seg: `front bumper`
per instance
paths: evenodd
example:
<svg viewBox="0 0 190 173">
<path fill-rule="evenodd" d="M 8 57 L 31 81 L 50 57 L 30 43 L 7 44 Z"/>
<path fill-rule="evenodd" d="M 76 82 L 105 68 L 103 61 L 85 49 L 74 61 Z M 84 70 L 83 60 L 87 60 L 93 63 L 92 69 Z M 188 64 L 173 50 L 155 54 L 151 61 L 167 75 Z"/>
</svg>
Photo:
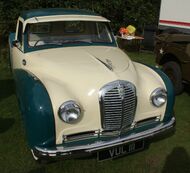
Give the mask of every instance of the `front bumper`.
<svg viewBox="0 0 190 173">
<path fill-rule="evenodd" d="M 171 131 L 174 128 L 175 124 L 175 117 L 172 117 L 172 119 L 166 123 L 162 123 L 155 127 L 144 131 L 142 132 L 131 134 L 127 136 L 123 137 L 119 137 L 113 140 L 109 141 L 99 141 L 95 143 L 86 145 L 81 145 L 73 147 L 61 147 L 59 146 L 55 148 L 45 148 L 35 147 L 33 150 L 34 154 L 39 158 L 60 158 L 78 157 L 84 155 L 92 154 L 100 150 L 117 146 L 133 142 L 139 140 L 145 140 L 154 137 L 159 136 L 164 133 Z"/>
</svg>

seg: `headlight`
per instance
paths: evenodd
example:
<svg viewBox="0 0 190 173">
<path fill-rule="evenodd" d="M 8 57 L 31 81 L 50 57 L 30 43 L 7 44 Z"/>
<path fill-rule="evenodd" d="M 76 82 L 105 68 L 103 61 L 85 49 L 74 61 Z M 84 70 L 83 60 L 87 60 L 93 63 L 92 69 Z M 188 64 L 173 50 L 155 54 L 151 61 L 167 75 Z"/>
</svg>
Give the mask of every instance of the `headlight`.
<svg viewBox="0 0 190 173">
<path fill-rule="evenodd" d="M 158 88 L 154 90 L 151 95 L 151 101 L 154 106 L 159 107 L 160 107 L 166 103 L 167 99 L 167 93 L 165 89 L 161 88 Z"/>
<path fill-rule="evenodd" d="M 58 113 L 60 117 L 64 122 L 68 123 L 72 123 L 76 121 L 78 118 L 79 120 L 80 114 L 81 116 L 81 111 L 79 106 L 76 102 L 72 101 L 68 101 L 64 103 L 63 103 L 60 107 L 58 111 Z"/>
</svg>

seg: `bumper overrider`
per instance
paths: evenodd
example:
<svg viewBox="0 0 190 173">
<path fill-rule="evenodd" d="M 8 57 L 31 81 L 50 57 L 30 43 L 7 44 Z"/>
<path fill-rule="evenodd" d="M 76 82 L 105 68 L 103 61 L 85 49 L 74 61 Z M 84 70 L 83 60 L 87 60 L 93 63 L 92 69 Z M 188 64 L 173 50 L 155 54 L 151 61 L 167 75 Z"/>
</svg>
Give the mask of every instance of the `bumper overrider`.
<svg viewBox="0 0 190 173">
<path fill-rule="evenodd" d="M 145 140 L 152 139 L 161 135 L 165 135 L 174 131 L 175 121 L 175 117 L 172 117 L 169 121 L 161 123 L 154 127 L 141 132 L 133 133 L 129 134 L 131 135 L 123 136 L 118 136 L 117 138 L 107 141 L 102 141 L 100 140 L 91 144 L 81 145 L 76 146 L 72 147 L 67 147 L 59 146 L 52 148 L 48 148 L 34 147 L 33 151 L 35 155 L 39 158 L 50 158 L 48 159 L 55 158 L 61 158 L 78 157 L 83 155 L 87 155 L 92 154 L 105 149 L 119 146 L 141 140 Z"/>
</svg>

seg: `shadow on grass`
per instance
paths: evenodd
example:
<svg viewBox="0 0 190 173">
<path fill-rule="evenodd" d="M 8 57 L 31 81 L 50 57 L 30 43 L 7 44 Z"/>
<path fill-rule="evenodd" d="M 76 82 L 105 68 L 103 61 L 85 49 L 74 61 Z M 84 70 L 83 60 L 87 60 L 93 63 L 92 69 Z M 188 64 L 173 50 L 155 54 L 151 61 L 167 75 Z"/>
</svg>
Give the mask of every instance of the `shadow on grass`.
<svg viewBox="0 0 190 173">
<path fill-rule="evenodd" d="M 0 133 L 4 133 L 5 132 L 9 129 L 11 128 L 15 121 L 13 118 L 1 118 L 0 116 Z"/>
<path fill-rule="evenodd" d="M 29 173 L 46 173 L 46 169 L 44 167 L 40 168 L 34 169 L 28 172 Z"/>
<path fill-rule="evenodd" d="M 189 96 L 190 94 L 190 85 L 186 85 L 185 87 L 185 91 Z"/>
<path fill-rule="evenodd" d="M 0 80 L 0 101 L 14 94 L 15 90 L 14 89 L 14 81 L 11 79 L 8 79 L 4 80 Z M 5 132 L 9 129 L 11 128 L 15 121 L 14 118 L 4 118 L 0 117 L 0 133 L 4 133 Z"/>
<path fill-rule="evenodd" d="M 165 164 L 163 168 L 162 173 L 170 173 L 168 172 L 177 173 L 183 173 L 190 172 L 190 158 L 188 154 L 184 148 L 182 147 L 177 147 L 173 149 L 172 153 L 167 156 Z"/>
<path fill-rule="evenodd" d="M 14 83 L 13 79 L 7 79 L 5 80 L 0 80 L 0 92 L 1 90 L 0 95 L 0 101 L 10 96 L 15 93 L 14 87 Z"/>
</svg>

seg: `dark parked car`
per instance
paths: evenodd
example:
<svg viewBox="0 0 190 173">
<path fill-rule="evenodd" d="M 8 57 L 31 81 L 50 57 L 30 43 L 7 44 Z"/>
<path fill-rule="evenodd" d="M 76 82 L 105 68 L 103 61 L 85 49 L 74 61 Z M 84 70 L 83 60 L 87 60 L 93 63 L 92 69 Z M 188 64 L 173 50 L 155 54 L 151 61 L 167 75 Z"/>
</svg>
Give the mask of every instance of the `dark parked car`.
<svg viewBox="0 0 190 173">
<path fill-rule="evenodd" d="M 180 94 L 183 90 L 184 86 L 184 82 L 186 83 L 190 83 L 190 35 L 184 34 L 171 34 L 165 33 L 158 36 L 157 35 L 156 47 L 155 45 L 156 59 L 156 63 L 161 66 L 162 66 L 163 71 L 169 76 L 172 81 L 173 82 L 176 94 Z"/>
</svg>

